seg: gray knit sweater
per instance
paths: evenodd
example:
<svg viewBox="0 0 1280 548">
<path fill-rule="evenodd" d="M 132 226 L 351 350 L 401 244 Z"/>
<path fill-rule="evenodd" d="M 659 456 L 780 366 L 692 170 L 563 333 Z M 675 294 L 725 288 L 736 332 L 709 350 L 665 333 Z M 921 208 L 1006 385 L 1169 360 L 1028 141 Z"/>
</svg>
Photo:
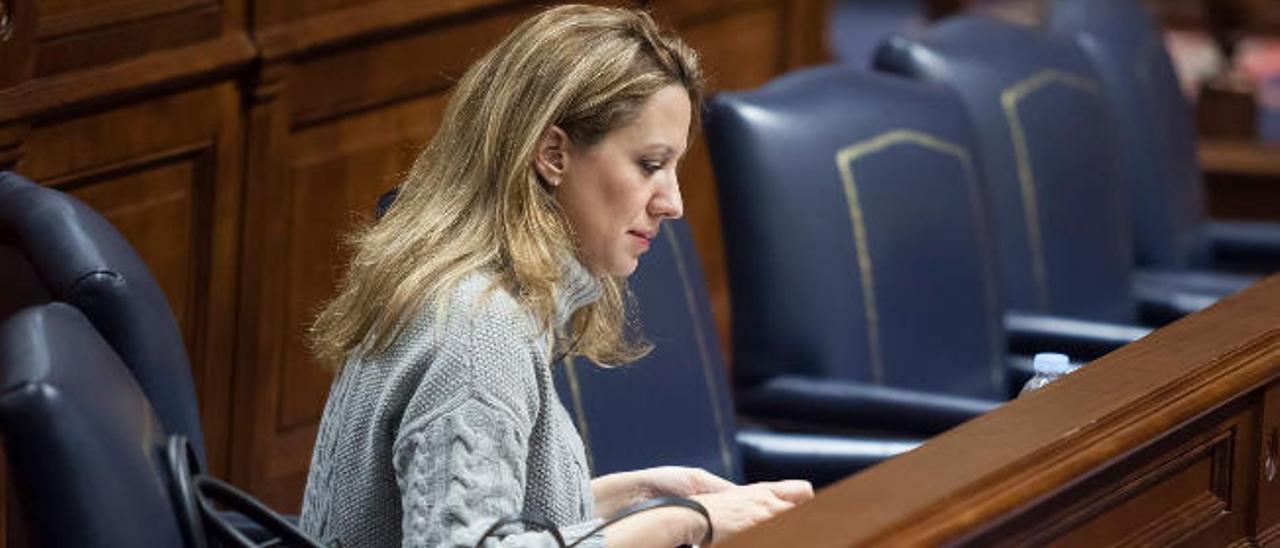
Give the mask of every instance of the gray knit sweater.
<svg viewBox="0 0 1280 548">
<path fill-rule="evenodd" d="M 452 293 L 441 325 L 430 305 L 385 352 L 368 355 L 353 354 L 332 385 L 314 449 L 300 520 L 302 529 L 331 546 L 354 547 L 415 546 L 473 546 L 486 529 L 499 518 L 520 512 L 534 512 L 558 525 L 569 543 L 600 523 L 594 516 L 589 472 L 582 441 L 556 394 L 550 372 L 551 337 L 507 291 L 489 288 L 492 277 L 478 273 L 465 278 Z M 557 299 L 557 324 L 563 328 L 573 311 L 599 297 L 600 286 L 577 261 L 571 261 Z M 555 547 L 550 534 L 517 529 L 485 546 Z M 605 545 L 599 533 L 580 544 L 591 548 Z"/>
</svg>

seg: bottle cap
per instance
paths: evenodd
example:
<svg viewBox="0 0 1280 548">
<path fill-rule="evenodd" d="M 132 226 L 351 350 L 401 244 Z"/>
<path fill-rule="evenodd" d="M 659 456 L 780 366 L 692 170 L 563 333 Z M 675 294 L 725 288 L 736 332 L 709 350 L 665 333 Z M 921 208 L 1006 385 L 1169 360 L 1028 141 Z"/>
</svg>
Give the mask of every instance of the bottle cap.
<svg viewBox="0 0 1280 548">
<path fill-rule="evenodd" d="M 1068 373 L 1074 369 L 1070 363 L 1067 355 L 1059 353 L 1039 353 L 1034 356 L 1033 363 L 1033 368 L 1036 373 L 1052 375 L 1063 375 Z"/>
</svg>

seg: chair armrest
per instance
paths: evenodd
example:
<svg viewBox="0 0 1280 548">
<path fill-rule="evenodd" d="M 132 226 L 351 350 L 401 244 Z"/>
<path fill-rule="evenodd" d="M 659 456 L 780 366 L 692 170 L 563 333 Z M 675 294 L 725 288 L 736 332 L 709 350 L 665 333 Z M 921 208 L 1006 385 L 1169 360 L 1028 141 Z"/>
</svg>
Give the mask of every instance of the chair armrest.
<svg viewBox="0 0 1280 548">
<path fill-rule="evenodd" d="M 792 424 L 853 430 L 888 431 L 913 435 L 929 436 L 946 430 L 997 407 L 1000 402 L 829 379 L 793 376 L 777 376 L 738 391 L 738 407 L 747 416 L 764 421 L 780 421 Z"/>
<path fill-rule="evenodd" d="M 1146 323 L 1162 325 L 1206 308 L 1226 296 L 1242 290 L 1256 282 L 1257 278 L 1253 276 L 1213 271 L 1170 271 L 1143 269 L 1135 274 L 1133 289 L 1138 302 L 1141 319 Z"/>
<path fill-rule="evenodd" d="M 924 439 L 865 436 L 847 436 L 817 433 L 777 432 L 756 428 L 740 428 L 735 440 L 742 454 L 744 477 L 749 482 L 789 479 L 807 479 L 817 487 L 827 485 L 894 456 L 912 450 L 923 443 Z"/>
<path fill-rule="evenodd" d="M 1011 352 L 1018 354 L 1033 354 L 1039 352 L 1058 352 L 1066 354 L 1074 361 L 1089 361 L 1145 336 L 1151 332 L 1150 328 L 1020 312 L 1006 312 L 1004 319 L 1004 325 Z"/>
<path fill-rule="evenodd" d="M 1239 272 L 1246 272 L 1268 274 L 1280 271 L 1280 223 L 1268 222 L 1215 221 L 1206 224 L 1206 232 L 1213 260 L 1216 266 Z"/>
</svg>

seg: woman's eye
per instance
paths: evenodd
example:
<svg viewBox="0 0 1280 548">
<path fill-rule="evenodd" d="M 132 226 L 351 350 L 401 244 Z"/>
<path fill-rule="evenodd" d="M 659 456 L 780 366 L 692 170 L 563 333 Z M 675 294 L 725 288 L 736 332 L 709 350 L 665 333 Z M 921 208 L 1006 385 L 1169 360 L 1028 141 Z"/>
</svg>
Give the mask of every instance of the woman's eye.
<svg viewBox="0 0 1280 548">
<path fill-rule="evenodd" d="M 642 161 L 640 164 L 643 171 L 648 175 L 652 175 L 656 173 L 661 170 L 663 166 L 661 162 L 651 161 Z"/>
</svg>

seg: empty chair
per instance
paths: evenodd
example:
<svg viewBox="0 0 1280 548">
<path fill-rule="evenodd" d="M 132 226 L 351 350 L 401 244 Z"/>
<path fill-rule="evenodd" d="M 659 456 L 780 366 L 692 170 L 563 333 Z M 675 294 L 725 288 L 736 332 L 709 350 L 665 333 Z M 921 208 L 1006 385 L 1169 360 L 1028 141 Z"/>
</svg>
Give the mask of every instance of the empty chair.
<svg viewBox="0 0 1280 548">
<path fill-rule="evenodd" d="M 899 36 L 888 41 L 877 55 L 877 67 L 928 82 L 948 85 L 957 91 L 973 120 L 993 215 L 1003 292 L 1009 309 L 1122 324 L 1140 321 L 1140 294 L 1160 313 L 1160 322 L 1197 309 L 1213 299 L 1185 299 L 1172 294 L 1172 284 L 1135 290 L 1134 266 L 1125 194 L 1109 111 L 1097 76 L 1089 60 L 1072 41 L 981 16 L 951 17 L 911 39 Z"/>
<path fill-rule="evenodd" d="M 41 547 L 86 546 L 131 548 L 152 546 L 168 548 L 183 545 L 182 530 L 175 513 L 168 486 L 163 453 L 166 436 L 132 374 L 79 310 L 60 302 L 24 308 L 0 324 L 0 435 L 3 439 L 9 470 L 21 509 L 21 525 L 33 546 Z"/>
<path fill-rule="evenodd" d="M 852 437 L 774 432 L 758 428 L 738 428 L 711 317 L 702 274 L 685 222 L 666 221 L 650 252 L 643 256 L 637 271 L 630 279 L 644 336 L 654 345 L 652 352 L 637 362 L 608 369 L 569 359 L 555 366 L 556 382 L 561 398 L 574 417 L 586 446 L 594 475 L 664 465 L 697 466 L 738 482 L 798 477 L 823 485 L 918 445 L 921 439 L 874 436 Z"/>
<path fill-rule="evenodd" d="M 893 33 L 922 27 L 927 24 L 928 6 L 924 0 L 839 0 L 832 6 L 827 28 L 827 42 L 832 55 L 843 64 L 862 69 L 870 69 L 876 48 L 881 41 Z"/>
<path fill-rule="evenodd" d="M 1006 340 L 1001 323 L 1002 306 L 991 251 L 979 161 L 972 152 L 972 135 L 960 101 L 948 89 L 841 67 L 823 67 L 786 75 L 754 91 L 718 94 L 709 104 L 704 124 L 717 180 L 733 306 L 734 375 L 742 411 L 750 417 L 823 423 L 848 428 L 932 435 L 992 408 L 1007 397 Z"/>
<path fill-rule="evenodd" d="M 6 266 L 0 270 L 0 321 L 25 306 L 60 301 L 76 307 L 84 314 L 134 375 L 167 432 L 187 435 L 204 464 L 203 436 L 191 370 L 179 328 L 163 292 L 127 241 L 100 215 L 74 197 L 36 184 L 13 173 L 0 172 L 0 262 Z"/>
<path fill-rule="evenodd" d="M 1097 69 L 1101 88 L 1113 114 L 1123 176 L 1129 196 L 1129 218 L 1134 238 L 1137 262 L 1142 266 L 1183 269 L 1227 269 L 1270 273 L 1280 268 L 1280 224 L 1260 222 L 1207 222 L 1204 202 L 1202 176 L 1197 159 L 1192 107 L 1184 96 L 1157 22 L 1137 0 L 1059 0 L 1053 3 L 1050 19 L 1051 31 L 1077 41 Z"/>
</svg>

